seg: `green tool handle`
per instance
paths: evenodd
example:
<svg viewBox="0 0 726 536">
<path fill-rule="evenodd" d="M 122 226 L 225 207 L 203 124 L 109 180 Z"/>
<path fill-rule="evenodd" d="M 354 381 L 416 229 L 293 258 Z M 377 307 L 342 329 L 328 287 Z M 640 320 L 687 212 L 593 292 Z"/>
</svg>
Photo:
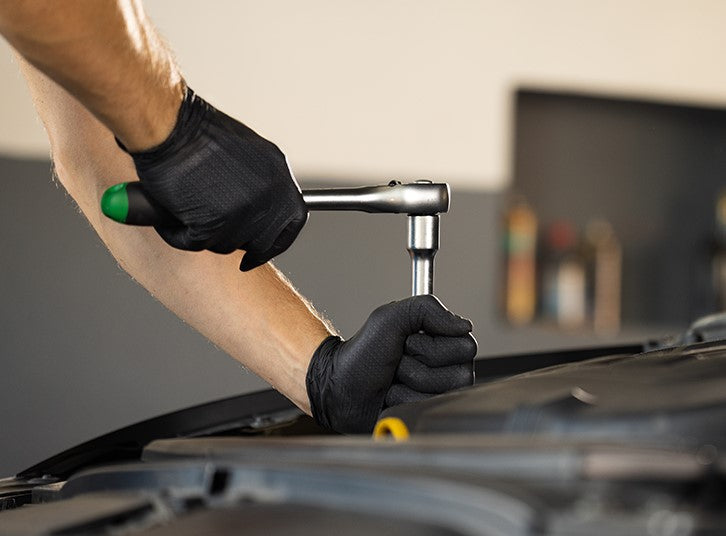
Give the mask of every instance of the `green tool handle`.
<svg viewBox="0 0 726 536">
<path fill-rule="evenodd" d="M 146 226 L 160 225 L 165 226 L 176 226 L 181 225 L 179 221 L 165 209 L 152 200 L 146 193 L 141 182 L 118 183 L 106 190 L 101 198 L 101 208 L 104 215 L 115 221 L 129 225 Z"/>
</svg>

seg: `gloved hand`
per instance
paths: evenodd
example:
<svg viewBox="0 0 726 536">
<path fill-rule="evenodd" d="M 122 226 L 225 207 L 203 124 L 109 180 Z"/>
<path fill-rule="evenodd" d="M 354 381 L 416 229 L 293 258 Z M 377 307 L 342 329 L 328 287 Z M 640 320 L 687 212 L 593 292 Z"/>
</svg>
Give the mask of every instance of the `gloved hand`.
<svg viewBox="0 0 726 536">
<path fill-rule="evenodd" d="M 390 303 L 376 309 L 357 333 L 346 342 L 336 335 L 326 338 L 315 352 L 309 365 L 306 381 L 313 416 L 321 426 L 345 433 L 362 433 L 371 432 L 381 411 L 390 406 L 419 400 L 460 387 L 471 385 L 474 379 L 473 360 L 477 351 L 477 343 L 471 334 L 472 326 L 471 322 L 448 311 L 437 298 L 431 295 L 424 295 Z"/>
<path fill-rule="evenodd" d="M 167 243 L 179 249 L 198 251 L 204 249 L 220 253 L 229 253 L 237 249 L 247 250 L 239 269 L 246 271 L 262 264 L 286 250 L 294 241 L 307 219 L 307 211 L 302 195 L 283 153 L 272 143 L 266 140 L 244 125 L 214 108 L 187 88 L 173 131 L 161 145 L 146 151 L 130 153 L 146 192 L 180 221 L 182 225 L 173 227 L 155 226 L 156 230 Z"/>
</svg>

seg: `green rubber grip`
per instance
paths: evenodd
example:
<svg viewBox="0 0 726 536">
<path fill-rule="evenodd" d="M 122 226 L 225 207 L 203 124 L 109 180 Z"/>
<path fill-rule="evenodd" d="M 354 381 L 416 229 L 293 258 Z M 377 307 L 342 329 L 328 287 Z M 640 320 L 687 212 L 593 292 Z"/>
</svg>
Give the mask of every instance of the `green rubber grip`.
<svg viewBox="0 0 726 536">
<path fill-rule="evenodd" d="M 120 223 L 126 223 L 129 210 L 129 205 L 127 189 L 128 183 L 120 183 L 108 188 L 104 193 L 101 200 L 101 209 L 103 214 L 109 218 Z"/>
<path fill-rule="evenodd" d="M 177 226 L 181 224 L 177 219 L 151 199 L 146 193 L 141 182 L 132 182 L 116 184 L 105 191 L 101 200 L 101 209 L 103 214 L 114 221 L 128 225 L 145 226 L 159 225 L 164 226 Z"/>
</svg>

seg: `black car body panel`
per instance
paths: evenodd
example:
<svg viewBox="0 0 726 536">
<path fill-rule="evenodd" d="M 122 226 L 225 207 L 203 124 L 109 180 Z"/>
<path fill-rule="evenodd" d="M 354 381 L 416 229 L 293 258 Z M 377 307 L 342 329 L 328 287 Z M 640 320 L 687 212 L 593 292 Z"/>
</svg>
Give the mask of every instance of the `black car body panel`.
<svg viewBox="0 0 726 536">
<path fill-rule="evenodd" d="M 164 416 L 107 435 L 60 454 L 0 484 L 0 535 L 100 534 L 182 535 L 191 534 L 279 534 L 421 534 L 426 535 L 573 534 L 720 534 L 726 523 L 722 505 L 726 497 L 726 459 L 721 455 L 726 437 L 726 343 L 716 341 L 657 348 L 646 352 L 638 345 L 523 356 L 477 363 L 478 386 L 387 410 L 384 415 L 402 419 L 412 434 L 405 442 L 375 441 L 366 436 L 344 437 L 325 432 L 273 390 L 237 397 Z"/>
</svg>

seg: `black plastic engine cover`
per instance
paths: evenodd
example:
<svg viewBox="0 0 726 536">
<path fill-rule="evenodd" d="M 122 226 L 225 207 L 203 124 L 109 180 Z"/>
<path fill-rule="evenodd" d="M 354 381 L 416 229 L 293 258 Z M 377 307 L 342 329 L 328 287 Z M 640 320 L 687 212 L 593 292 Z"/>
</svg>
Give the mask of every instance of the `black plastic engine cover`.
<svg viewBox="0 0 726 536">
<path fill-rule="evenodd" d="M 625 443 L 662 441 L 671 444 L 726 444 L 726 344 L 722 341 L 626 356 L 610 356 L 538 370 L 441 396 L 422 402 L 394 407 L 382 415 L 400 417 L 414 434 L 429 433 L 503 433 L 588 439 L 621 440 Z"/>
</svg>

